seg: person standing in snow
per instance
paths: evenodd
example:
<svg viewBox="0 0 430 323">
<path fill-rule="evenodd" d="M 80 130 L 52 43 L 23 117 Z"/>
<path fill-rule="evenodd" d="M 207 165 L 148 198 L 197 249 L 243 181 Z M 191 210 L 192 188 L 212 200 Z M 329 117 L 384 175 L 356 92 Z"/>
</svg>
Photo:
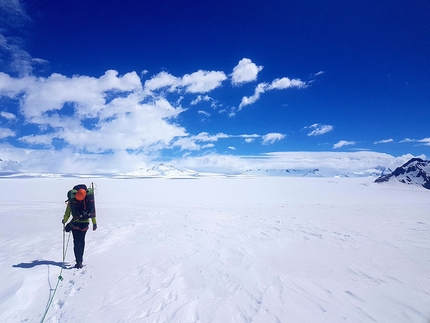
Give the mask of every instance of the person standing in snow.
<svg viewBox="0 0 430 323">
<path fill-rule="evenodd" d="M 64 226 L 66 232 L 72 231 L 74 246 L 74 251 L 76 262 L 75 268 L 83 268 L 83 257 L 85 246 L 85 236 L 89 226 L 89 220 L 91 220 L 94 232 L 97 228 L 97 227 L 93 189 L 87 188 L 85 184 L 75 185 L 73 189 L 68 192 L 67 206 L 62 221 L 63 225 L 68 224 Z M 67 223 L 70 217 L 72 216 L 70 223 Z"/>
</svg>

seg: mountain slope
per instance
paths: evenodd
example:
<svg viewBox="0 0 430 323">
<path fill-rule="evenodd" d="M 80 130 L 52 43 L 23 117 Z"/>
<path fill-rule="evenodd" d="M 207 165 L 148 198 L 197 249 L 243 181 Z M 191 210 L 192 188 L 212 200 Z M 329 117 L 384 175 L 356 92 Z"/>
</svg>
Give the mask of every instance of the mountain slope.
<svg viewBox="0 0 430 323">
<path fill-rule="evenodd" d="M 430 161 L 426 161 L 419 158 L 413 158 L 403 165 L 397 168 L 390 174 L 381 176 L 375 180 L 376 183 L 389 182 L 387 181 L 397 180 L 402 183 L 405 183 L 411 185 L 415 185 L 422 186 L 427 189 L 430 189 Z"/>
</svg>

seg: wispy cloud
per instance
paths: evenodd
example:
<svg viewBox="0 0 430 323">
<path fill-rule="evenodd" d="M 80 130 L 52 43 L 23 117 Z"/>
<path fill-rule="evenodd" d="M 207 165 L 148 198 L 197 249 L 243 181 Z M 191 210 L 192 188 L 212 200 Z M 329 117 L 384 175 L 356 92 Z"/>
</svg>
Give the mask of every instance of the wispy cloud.
<svg viewBox="0 0 430 323">
<path fill-rule="evenodd" d="M 267 87 L 267 83 L 262 83 L 258 84 L 253 95 L 248 97 L 243 97 L 241 103 L 240 103 L 238 111 L 240 111 L 243 107 L 254 103 L 259 99 L 261 94 L 265 92 Z"/>
<path fill-rule="evenodd" d="M 205 111 L 201 110 L 199 110 L 198 113 L 199 114 L 203 115 L 207 117 L 210 117 L 211 115 L 211 114 Z"/>
<path fill-rule="evenodd" d="M 260 97 L 264 92 L 277 89 L 277 90 L 281 90 L 291 88 L 307 88 L 307 83 L 299 79 L 290 79 L 286 77 L 282 77 L 284 78 L 279 78 L 274 80 L 270 83 L 262 83 L 258 84 L 252 96 L 245 96 L 243 97 L 238 110 L 239 111 L 245 106 L 255 103 Z"/>
<path fill-rule="evenodd" d="M 429 138 L 417 139 L 406 138 L 400 141 L 400 143 L 412 143 L 414 142 L 421 143 L 427 146 L 430 146 L 430 136 Z"/>
<path fill-rule="evenodd" d="M 351 145 L 355 145 L 357 143 L 354 141 L 350 141 L 342 140 L 337 143 L 333 145 L 333 149 L 337 149 L 342 147 Z"/>
<path fill-rule="evenodd" d="M 311 136 L 317 136 L 325 134 L 332 131 L 335 128 L 331 125 L 326 125 L 317 123 L 310 126 L 305 127 L 304 129 L 311 129 L 311 131 L 306 135 Z"/>
<path fill-rule="evenodd" d="M 406 138 L 402 140 L 399 142 L 402 143 L 416 142 L 416 140 L 414 139 L 408 138 Z"/>
<path fill-rule="evenodd" d="M 421 143 L 424 143 L 425 145 L 430 146 L 430 137 L 429 138 L 425 138 L 418 141 Z"/>
<path fill-rule="evenodd" d="M 270 133 L 263 136 L 262 135 L 263 144 L 266 145 L 272 144 L 277 141 L 279 141 L 285 138 L 286 136 L 285 134 L 277 133 Z"/>
<path fill-rule="evenodd" d="M 374 142 L 374 144 L 383 144 L 395 142 L 394 141 L 391 137 L 390 139 L 387 139 Z"/>
<path fill-rule="evenodd" d="M 16 133 L 12 130 L 8 128 L 6 128 L 0 127 L 0 139 L 3 139 L 9 137 L 15 137 L 16 135 Z"/>
<path fill-rule="evenodd" d="M 16 119 L 16 118 L 15 114 L 3 111 L 1 111 L 0 114 L 0 116 L 8 120 L 11 120 Z"/>
<path fill-rule="evenodd" d="M 263 66 L 258 66 L 249 59 L 247 58 L 243 58 L 243 59 L 239 61 L 238 65 L 234 67 L 233 72 L 231 75 L 231 80 L 233 85 L 238 85 L 256 80 L 257 78 L 258 73 L 263 69 Z"/>
<path fill-rule="evenodd" d="M 196 105 L 202 102 L 210 102 L 210 106 L 215 109 L 216 107 L 217 109 L 218 104 L 217 100 L 207 95 L 198 95 L 195 99 L 190 102 L 190 105 Z"/>
<path fill-rule="evenodd" d="M 10 34 L 18 34 L 25 33 L 25 29 L 31 19 L 27 14 L 20 0 L 0 0 L 0 57 L 1 55 L 0 66 L 1 70 L 5 71 L 11 74 L 20 76 L 31 75 L 35 66 L 43 66 L 49 63 L 45 60 L 40 58 L 33 58 L 25 49 L 23 39 L 18 36 L 11 37 Z"/>
</svg>

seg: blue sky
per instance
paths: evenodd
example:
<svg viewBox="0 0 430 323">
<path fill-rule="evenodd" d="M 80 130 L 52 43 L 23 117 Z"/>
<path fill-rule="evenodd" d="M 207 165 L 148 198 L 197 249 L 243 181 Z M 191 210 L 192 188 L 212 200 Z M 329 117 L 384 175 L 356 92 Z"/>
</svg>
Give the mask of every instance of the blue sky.
<svg viewBox="0 0 430 323">
<path fill-rule="evenodd" d="M 316 160 L 336 156 L 336 161 L 352 155 L 396 163 L 413 156 L 428 156 L 430 149 L 430 23 L 430 2 L 424 1 L 127 1 L 120 3 L 112 1 L 35 1 L 1 0 L 0 6 L 0 144 L 4 170 L 18 166 L 28 170 L 81 171 L 130 171 L 162 161 L 169 161 L 187 167 L 203 168 L 224 167 L 247 167 L 250 159 L 274 161 L 273 156 L 312 153 Z M 75 161 L 81 161 L 81 168 L 75 169 Z"/>
</svg>

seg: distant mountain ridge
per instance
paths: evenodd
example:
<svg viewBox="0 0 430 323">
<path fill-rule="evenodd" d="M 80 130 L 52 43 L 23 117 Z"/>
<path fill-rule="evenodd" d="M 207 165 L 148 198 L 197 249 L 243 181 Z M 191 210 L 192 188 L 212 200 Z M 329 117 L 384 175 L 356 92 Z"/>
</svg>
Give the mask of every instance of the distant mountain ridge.
<svg viewBox="0 0 430 323">
<path fill-rule="evenodd" d="M 138 170 L 133 172 L 127 173 L 127 175 L 139 177 L 160 177 L 181 178 L 194 178 L 199 176 L 199 173 L 191 170 L 182 170 L 178 169 L 171 165 L 162 163 L 147 169 L 142 168 Z"/>
<path fill-rule="evenodd" d="M 392 171 L 391 169 L 384 166 L 377 166 L 377 167 L 360 172 L 349 172 L 341 171 L 334 169 L 330 168 L 324 169 L 320 168 L 296 169 L 263 169 L 265 168 L 257 169 L 250 169 L 243 172 L 244 175 L 263 176 L 278 176 L 301 177 L 366 177 L 371 176 L 375 177 L 384 175 L 387 173 Z"/>
<path fill-rule="evenodd" d="M 430 189 L 430 161 L 424 160 L 420 158 L 412 158 L 408 162 L 397 168 L 390 174 L 381 176 L 374 181 L 377 183 L 381 183 L 390 181 L 397 180 L 402 183 L 413 185 L 422 186 L 427 189 Z"/>
</svg>

